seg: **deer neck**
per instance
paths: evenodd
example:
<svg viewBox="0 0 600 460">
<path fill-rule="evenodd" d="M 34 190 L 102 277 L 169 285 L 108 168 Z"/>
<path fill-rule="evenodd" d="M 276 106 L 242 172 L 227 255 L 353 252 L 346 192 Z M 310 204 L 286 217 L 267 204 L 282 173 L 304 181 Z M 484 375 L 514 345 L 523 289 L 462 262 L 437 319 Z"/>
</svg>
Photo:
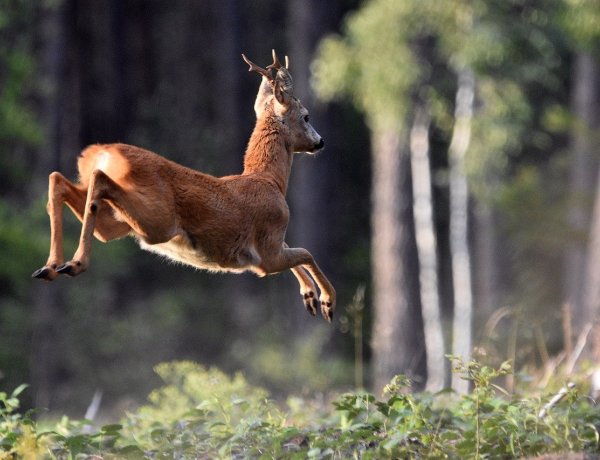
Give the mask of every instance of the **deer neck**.
<svg viewBox="0 0 600 460">
<path fill-rule="evenodd" d="M 263 174 L 275 183 L 282 193 L 286 194 L 292 164 L 293 154 L 291 150 L 286 144 L 281 122 L 273 116 L 267 116 L 258 120 L 249 142 L 244 159 L 244 175 L 259 173 Z"/>
</svg>

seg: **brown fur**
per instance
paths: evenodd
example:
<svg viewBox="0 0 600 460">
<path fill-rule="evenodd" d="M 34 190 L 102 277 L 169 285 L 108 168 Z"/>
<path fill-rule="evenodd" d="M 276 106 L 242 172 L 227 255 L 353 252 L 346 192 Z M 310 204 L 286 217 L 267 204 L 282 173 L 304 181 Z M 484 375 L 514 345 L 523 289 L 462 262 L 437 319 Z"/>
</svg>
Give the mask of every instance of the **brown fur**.
<svg viewBox="0 0 600 460">
<path fill-rule="evenodd" d="M 241 272 L 249 270 L 261 276 L 290 269 L 298 279 L 306 307 L 311 314 L 315 315 L 319 302 L 324 318 L 330 322 L 335 306 L 335 291 L 307 250 L 300 248 L 289 248 L 284 240 L 290 213 L 285 198 L 294 152 L 314 152 L 322 147 L 323 141 L 308 122 L 308 112 L 292 94 L 281 89 L 283 82 L 292 83 L 287 71 L 275 67 L 277 74 L 273 77 L 260 67 L 263 78 L 255 105 L 257 121 L 245 154 L 243 174 L 219 178 L 182 166 L 154 153 L 139 147 L 123 144 L 92 145 L 83 150 L 78 161 L 79 183 L 73 184 L 56 171 L 50 175 L 48 211 L 51 224 L 51 241 L 50 254 L 46 265 L 34 273 L 34 277 L 52 280 L 62 273 L 75 277 L 89 267 L 92 235 L 104 242 L 130 235 L 138 240 L 142 248 L 165 256 L 170 259 L 199 268 L 217 272 Z M 79 245 L 71 261 L 64 262 L 62 239 L 62 212 L 64 202 L 83 223 Z M 321 293 L 318 303 L 313 278 Z"/>
</svg>

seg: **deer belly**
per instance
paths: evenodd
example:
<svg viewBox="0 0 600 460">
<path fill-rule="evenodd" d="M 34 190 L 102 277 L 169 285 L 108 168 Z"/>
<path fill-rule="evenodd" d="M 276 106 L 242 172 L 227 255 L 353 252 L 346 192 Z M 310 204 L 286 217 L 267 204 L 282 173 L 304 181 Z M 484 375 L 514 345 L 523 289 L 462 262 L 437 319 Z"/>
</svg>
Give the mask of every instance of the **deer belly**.
<svg viewBox="0 0 600 460">
<path fill-rule="evenodd" d="M 155 244 L 148 244 L 142 238 L 138 239 L 141 248 L 146 250 L 163 256 L 170 260 L 192 266 L 198 268 L 215 272 L 242 272 L 250 269 L 252 264 L 257 261 L 252 257 L 246 257 L 246 254 L 251 254 L 256 251 L 241 251 L 241 256 L 234 256 L 232 260 L 215 260 L 207 255 L 202 249 L 196 245 L 192 244 L 191 240 L 186 235 L 178 235 L 167 242 Z"/>
</svg>

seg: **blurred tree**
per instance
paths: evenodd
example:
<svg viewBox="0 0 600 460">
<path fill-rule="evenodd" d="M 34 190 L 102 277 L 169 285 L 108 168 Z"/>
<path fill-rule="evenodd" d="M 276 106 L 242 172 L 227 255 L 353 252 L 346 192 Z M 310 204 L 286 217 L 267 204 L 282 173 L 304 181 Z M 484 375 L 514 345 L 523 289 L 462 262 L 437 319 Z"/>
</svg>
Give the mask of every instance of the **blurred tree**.
<svg viewBox="0 0 600 460">
<path fill-rule="evenodd" d="M 450 248 L 451 252 L 454 300 L 454 310 L 452 355 L 461 357 L 465 363 L 470 360 L 472 348 L 473 305 L 472 296 L 471 263 L 468 234 L 469 195 L 465 165 L 465 157 L 471 141 L 471 136 L 475 87 L 474 75 L 470 68 L 464 68 L 458 75 L 458 86 L 456 96 L 454 128 L 449 148 L 450 178 Z M 452 377 L 452 388 L 459 393 L 466 394 L 469 389 L 469 382 L 454 373 Z"/>
<path fill-rule="evenodd" d="M 429 132 L 430 128 L 430 115 L 424 107 L 419 106 L 416 111 L 410 135 L 411 164 L 413 191 L 413 210 L 419 262 L 419 277 L 425 340 L 427 355 L 427 383 L 425 388 L 429 391 L 436 392 L 444 388 L 446 376 L 446 367 L 445 350 L 439 296 L 437 247 L 437 239 L 434 223 L 431 172 Z"/>
<path fill-rule="evenodd" d="M 596 273 L 600 272 L 600 266 L 594 267 L 600 260 L 595 261 L 596 256 L 593 249 L 594 230 L 590 235 L 592 245 L 588 248 L 586 238 L 590 228 L 591 202 L 594 195 L 594 187 L 597 182 L 598 159 L 596 153 L 599 145 L 597 131 L 599 116 L 598 105 L 600 101 L 598 86 L 600 82 L 600 66 L 587 52 L 580 52 L 575 55 L 572 89 L 572 106 L 571 149 L 569 187 L 570 197 L 567 216 L 571 238 L 567 247 L 564 271 L 565 275 L 565 301 L 570 304 L 576 333 L 582 330 L 586 323 L 590 322 L 594 316 L 592 304 L 596 303 L 600 306 L 600 297 L 592 292 L 598 281 Z M 592 266 L 586 267 L 590 262 Z"/>
<path fill-rule="evenodd" d="M 402 373 L 413 377 L 419 386 L 425 385 L 425 355 L 419 293 L 416 246 L 412 210 L 412 192 L 406 121 L 410 115 L 409 102 L 413 85 L 419 76 L 419 67 L 410 50 L 409 38 L 417 25 L 405 20 L 416 8 L 413 2 L 383 1 L 370 1 L 346 20 L 344 36 L 332 36 L 323 41 L 315 68 L 318 90 L 325 99 L 349 97 L 365 115 L 371 132 L 372 174 L 371 245 L 372 256 L 374 319 L 372 339 L 373 355 L 373 386 L 378 392 L 395 374 Z M 408 27 L 397 27 L 404 23 Z"/>
<path fill-rule="evenodd" d="M 31 258 L 43 257 L 41 237 L 30 203 L 31 198 L 35 193 L 35 151 L 43 141 L 43 130 L 36 115 L 35 92 L 35 61 L 32 55 L 35 44 L 31 28 L 35 21 L 35 8 L 30 1 L 0 1 L 0 8 L 0 258 L 0 384 L 12 387 L 24 381 L 29 374 L 29 356 L 24 352 L 28 347 L 32 332 L 30 300 L 27 279 L 27 265 L 33 262 Z"/>
<path fill-rule="evenodd" d="M 295 160 L 294 171 L 290 179 L 289 200 L 292 215 L 288 232 L 290 243 L 299 246 L 309 248 L 315 259 L 320 261 L 325 272 L 329 274 L 332 268 L 325 256 L 331 243 L 332 233 L 323 229 L 319 224 L 321 217 L 331 214 L 331 200 L 320 200 L 319 197 L 332 195 L 333 181 L 329 180 L 334 151 L 329 149 L 317 158 L 300 157 Z M 286 18 L 289 25 L 286 32 L 287 53 L 290 57 L 291 70 L 294 80 L 294 92 L 309 110 L 312 123 L 324 138 L 327 146 L 329 144 L 326 133 L 331 131 L 325 106 L 318 103 L 310 86 L 311 64 L 317 43 L 333 26 L 333 20 L 336 16 L 336 8 L 318 0 L 293 0 L 286 3 Z M 293 308 L 285 314 L 293 334 L 304 333 L 306 328 L 297 326 L 305 321 L 305 312 L 300 308 Z"/>
<path fill-rule="evenodd" d="M 570 303 L 576 333 L 581 332 L 585 326 L 594 320 L 600 310 L 600 290 L 598 289 L 600 268 L 600 244 L 598 240 L 598 232 L 600 228 L 599 214 L 600 189 L 594 190 L 600 183 L 598 175 L 598 160 L 597 153 L 600 142 L 597 131 L 600 126 L 600 112 L 598 108 L 600 101 L 600 64 L 597 59 L 600 48 L 600 12 L 597 2 L 588 0 L 565 0 L 563 8 L 558 11 L 557 18 L 571 45 L 574 53 L 572 70 L 571 99 L 569 202 L 568 221 L 570 238 L 568 242 L 565 263 L 565 300 Z M 596 203 L 592 211 L 592 202 L 595 198 Z"/>
<path fill-rule="evenodd" d="M 453 333 L 457 352 L 468 357 L 471 351 L 470 329 L 473 290 L 479 294 L 478 302 L 485 305 L 487 314 L 500 303 L 513 297 L 493 292 L 497 285 L 499 260 L 503 260 L 502 270 L 511 277 L 514 272 L 524 292 L 540 292 L 536 287 L 510 268 L 510 253 L 499 258 L 493 249 L 501 246 L 493 240 L 499 237 L 493 227 L 492 208 L 497 205 L 508 176 L 523 163 L 540 161 L 550 141 L 546 134 L 538 133 L 540 120 L 552 102 L 560 97 L 559 63 L 560 35 L 539 1 L 469 2 L 455 0 L 450 7 L 441 9 L 432 1 L 396 3 L 374 0 L 366 4 L 347 20 L 343 38 L 334 36 L 323 42 L 316 68 L 320 92 L 327 99 L 348 95 L 366 115 L 371 132 L 373 149 L 373 193 L 372 250 L 376 313 L 373 337 L 375 367 L 394 367 L 385 362 L 377 363 L 378 349 L 384 343 L 393 344 L 386 350 L 398 350 L 401 342 L 408 356 L 416 349 L 415 337 L 389 338 L 404 333 L 396 321 L 411 322 L 380 313 L 384 308 L 401 310 L 403 318 L 410 317 L 409 310 L 399 299 L 397 290 L 415 306 L 416 302 L 395 265 L 382 265 L 378 272 L 378 262 L 398 256 L 392 241 L 400 241 L 401 224 L 412 226 L 411 220 L 399 220 L 403 204 L 391 202 L 394 192 L 384 188 L 386 180 L 399 181 L 396 163 L 379 163 L 386 155 L 400 157 L 407 125 L 413 116 L 409 107 L 417 93 L 425 94 L 432 113 L 432 130 L 437 136 L 433 154 L 446 157 L 450 170 L 450 207 L 444 211 L 437 208 L 437 214 L 449 213 L 451 226 L 460 221 L 451 239 L 454 254 L 451 274 L 454 290 L 455 325 Z M 476 204 L 477 229 L 482 230 L 477 239 L 468 240 L 469 201 Z M 396 233 L 377 233 L 387 225 L 377 225 L 378 206 L 389 210 L 387 226 L 396 221 Z M 470 246 L 477 240 L 476 274 L 477 290 L 471 287 Z M 554 96 L 544 100 L 531 88 L 543 89 Z M 414 272 L 416 260 L 405 256 L 403 264 Z M 387 284 L 397 301 L 384 301 Z M 407 372 L 407 365 L 396 362 L 396 371 Z M 533 266 L 520 253 L 518 264 Z M 378 247 L 387 248 L 386 254 L 378 253 Z M 493 299 L 481 299 L 489 293 Z M 527 136 L 528 129 L 537 134 Z"/>
<path fill-rule="evenodd" d="M 600 112 L 598 108 L 600 101 L 600 11 L 596 2 L 588 0 L 566 0 L 560 12 L 558 19 L 573 49 L 574 59 L 571 88 L 570 161 L 569 206 L 568 220 L 570 232 L 565 264 L 565 298 L 570 304 L 576 334 L 581 335 L 589 325 L 594 325 L 593 332 L 586 354 L 596 362 L 600 361 L 600 328 L 599 324 L 600 304 L 600 180 L 597 154 L 600 143 L 598 132 L 600 125 Z"/>
</svg>

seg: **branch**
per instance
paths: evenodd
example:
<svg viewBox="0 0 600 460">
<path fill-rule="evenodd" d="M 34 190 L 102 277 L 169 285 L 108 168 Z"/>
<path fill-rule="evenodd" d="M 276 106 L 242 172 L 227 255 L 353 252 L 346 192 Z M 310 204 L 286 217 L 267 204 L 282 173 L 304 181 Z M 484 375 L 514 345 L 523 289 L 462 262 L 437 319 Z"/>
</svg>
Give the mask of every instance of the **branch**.
<svg viewBox="0 0 600 460">
<path fill-rule="evenodd" d="M 569 382 L 566 386 L 562 387 L 558 393 L 547 403 L 544 406 L 540 411 L 537 418 L 543 419 L 547 415 L 548 411 L 561 401 L 569 391 L 573 389 L 576 385 L 572 382 Z"/>
</svg>

